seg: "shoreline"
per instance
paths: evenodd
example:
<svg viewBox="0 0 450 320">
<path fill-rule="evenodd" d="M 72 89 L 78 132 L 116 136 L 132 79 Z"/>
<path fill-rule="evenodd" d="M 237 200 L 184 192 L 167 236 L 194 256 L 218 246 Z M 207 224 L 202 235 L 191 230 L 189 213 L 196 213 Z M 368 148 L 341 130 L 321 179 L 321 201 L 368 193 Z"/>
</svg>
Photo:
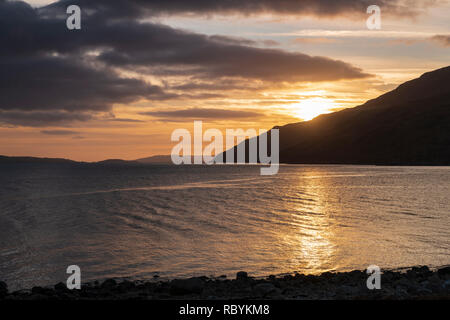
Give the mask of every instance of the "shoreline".
<svg viewBox="0 0 450 320">
<path fill-rule="evenodd" d="M 420 300 L 434 300 L 443 299 L 450 300 L 450 266 L 432 270 L 426 266 L 419 266 L 400 271 L 382 270 L 381 279 L 381 289 L 368 290 L 366 282 L 369 276 L 365 271 L 338 272 L 334 273 L 326 272 L 319 275 L 305 275 L 297 273 L 290 275 L 254 278 L 242 271 L 237 273 L 236 278 L 228 279 L 224 276 L 216 278 L 200 277 L 157 281 L 141 280 L 136 281 L 108 279 L 102 282 L 96 281 L 83 284 L 80 290 L 69 290 L 64 283 L 59 283 L 51 287 L 34 287 L 30 290 L 8 291 L 6 283 L 0 281 L 0 300 L 220 300 L 241 299 L 250 300 L 254 299 L 281 300 Z"/>
</svg>

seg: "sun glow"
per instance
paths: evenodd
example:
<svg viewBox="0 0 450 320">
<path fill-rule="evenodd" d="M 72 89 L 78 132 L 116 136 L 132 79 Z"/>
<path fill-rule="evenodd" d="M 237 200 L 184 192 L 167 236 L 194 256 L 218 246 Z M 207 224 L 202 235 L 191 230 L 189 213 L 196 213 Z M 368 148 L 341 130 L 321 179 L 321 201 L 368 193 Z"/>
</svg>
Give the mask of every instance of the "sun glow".
<svg viewBox="0 0 450 320">
<path fill-rule="evenodd" d="M 322 114 L 330 113 L 334 111 L 340 107 L 340 106 L 336 104 L 333 100 L 325 98 L 317 97 L 313 97 L 315 98 L 310 98 L 303 100 L 297 105 L 294 111 L 295 116 L 300 118 L 305 121 L 308 121 Z"/>
</svg>

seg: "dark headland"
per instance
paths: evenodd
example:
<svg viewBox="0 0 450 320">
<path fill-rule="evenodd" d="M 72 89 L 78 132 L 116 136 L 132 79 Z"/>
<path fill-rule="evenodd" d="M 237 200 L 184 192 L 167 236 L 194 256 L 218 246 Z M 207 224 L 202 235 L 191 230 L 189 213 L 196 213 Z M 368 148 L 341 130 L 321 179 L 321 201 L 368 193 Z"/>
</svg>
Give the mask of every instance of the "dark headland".
<svg viewBox="0 0 450 320">
<path fill-rule="evenodd" d="M 343 164 L 376 165 L 450 165 L 450 66 L 429 72 L 416 79 L 403 83 L 394 90 L 357 107 L 319 116 L 310 121 L 289 124 L 274 128 L 279 130 L 280 141 L 279 146 L 280 163 L 303 164 Z M 248 150 L 248 139 L 244 144 Z M 248 162 L 248 151 L 245 160 Z"/>
<path fill-rule="evenodd" d="M 253 278 L 244 272 L 239 272 L 235 279 L 228 279 L 224 276 L 216 278 L 200 277 L 167 281 L 135 281 L 108 279 L 102 282 L 95 282 L 83 284 L 80 290 L 68 290 L 65 284 L 59 283 L 52 287 L 35 287 L 30 290 L 24 290 L 13 292 L 8 292 L 5 282 L 0 282 L 0 300 L 117 300 L 182 299 L 194 300 L 199 299 L 218 300 L 241 299 L 261 299 L 282 300 L 286 299 L 305 300 L 335 300 L 370 300 L 441 299 L 450 300 L 450 267 L 445 267 L 435 270 L 431 270 L 425 266 L 398 271 L 383 271 L 381 275 L 381 289 L 369 290 L 366 284 L 368 276 L 364 271 L 357 271 L 337 273 L 324 273 L 320 275 L 313 275 L 293 274 L 281 276 L 270 276 L 266 278 Z"/>
</svg>

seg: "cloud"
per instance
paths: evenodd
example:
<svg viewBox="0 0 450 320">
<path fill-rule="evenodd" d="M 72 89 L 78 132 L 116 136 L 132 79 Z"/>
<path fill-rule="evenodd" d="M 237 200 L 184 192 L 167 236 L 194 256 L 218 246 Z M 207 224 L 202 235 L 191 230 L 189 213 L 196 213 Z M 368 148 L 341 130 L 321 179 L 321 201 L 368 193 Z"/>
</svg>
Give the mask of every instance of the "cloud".
<svg viewBox="0 0 450 320">
<path fill-rule="evenodd" d="M 445 47 L 450 47 L 450 35 L 436 35 L 432 37 L 431 40 L 436 42 L 442 46 Z"/>
<path fill-rule="evenodd" d="M 247 85 L 243 85 L 241 81 L 228 79 L 224 79 L 223 81 L 217 82 L 206 81 L 202 82 L 196 81 L 190 81 L 179 85 L 175 85 L 170 89 L 174 90 L 189 91 L 197 90 L 218 91 L 242 90 L 244 90 L 251 88 L 255 89 L 251 85 L 247 83 Z"/>
<path fill-rule="evenodd" d="M 260 118 L 264 116 L 264 113 L 255 111 L 243 110 L 215 109 L 213 108 L 189 108 L 191 109 L 186 109 L 170 111 L 153 111 L 140 113 L 143 115 L 151 116 L 163 119 L 165 118 L 174 119 L 188 119 L 188 121 L 195 119 L 199 120 L 206 119 L 222 120 L 227 119 L 237 119 L 256 118 Z"/>
<path fill-rule="evenodd" d="M 186 14 L 192 15 L 231 14 L 249 15 L 264 14 L 301 15 L 311 15 L 319 17 L 326 17 L 345 16 L 351 18 L 357 18 L 366 14 L 367 6 L 374 4 L 379 5 L 386 14 L 398 16 L 414 16 L 422 12 L 425 8 L 441 4 L 441 0 L 378 0 L 374 1 L 360 0 L 285 0 L 278 1 L 268 0 L 188 0 L 153 0 L 149 1 L 135 0 L 64 0 L 48 7 L 53 9 L 71 4 L 76 4 L 93 12 L 99 12 L 106 15 L 118 17 L 136 17 L 152 15 L 158 16 L 163 15 Z"/>
<path fill-rule="evenodd" d="M 113 119 L 109 119 L 109 121 L 117 122 L 132 123 L 140 123 L 145 122 L 145 121 L 137 119 L 120 118 L 111 118 Z"/>
<path fill-rule="evenodd" d="M 79 133 L 75 131 L 65 130 L 44 130 L 40 131 L 42 134 L 51 135 L 63 135 L 61 136 L 70 135 L 74 135 L 79 134 Z"/>
<path fill-rule="evenodd" d="M 334 43 L 338 42 L 338 39 L 334 39 L 328 38 L 321 37 L 317 38 L 297 38 L 292 40 L 292 42 L 296 43 L 305 44 L 327 44 Z"/>
<path fill-rule="evenodd" d="M 430 41 L 442 47 L 450 47 L 450 35 L 435 35 L 431 36 L 427 35 L 429 36 L 424 36 L 420 38 L 400 39 L 393 39 L 388 41 L 389 45 L 390 44 L 398 45 L 396 44 L 405 45 L 411 45 L 419 43 L 423 43 L 430 42 Z"/>
<path fill-rule="evenodd" d="M 211 1 L 200 2 L 196 1 L 191 2 L 95 1 L 74 1 L 69 4 L 80 4 L 83 10 L 82 30 L 71 31 L 66 28 L 65 0 L 47 7 L 36 9 L 23 2 L 0 0 L 0 43 L 7 44 L 0 47 L 0 120 L 3 124 L 37 126 L 68 124 L 72 121 L 87 121 L 95 117 L 96 113 L 111 111 L 115 104 L 127 104 L 142 100 L 155 101 L 174 99 L 197 99 L 226 98 L 226 90 L 252 90 L 248 83 L 258 83 L 259 87 L 287 83 L 295 85 L 300 82 L 329 81 L 366 78 L 371 75 L 348 63 L 324 57 L 315 57 L 300 53 L 259 47 L 257 42 L 245 39 L 215 35 L 209 36 L 178 29 L 152 22 L 144 22 L 136 18 L 142 10 L 161 13 L 176 7 L 182 11 L 189 7 L 201 13 L 230 6 L 225 2 L 217 7 L 218 2 L 211 7 Z M 276 7 L 263 0 L 262 6 L 251 0 L 247 7 L 265 11 Z M 149 75 L 160 80 L 164 85 L 155 85 L 143 80 Z M 190 82 L 204 87 L 205 92 L 187 89 Z M 205 87 L 206 83 L 223 90 L 220 94 L 210 91 Z M 224 11 L 239 9 L 243 2 L 231 1 L 233 5 Z M 172 82 L 166 80 L 177 78 L 175 87 L 171 89 Z M 285 9 L 296 4 L 287 0 Z M 36 115 L 36 119 L 31 119 L 30 115 Z M 329 7 L 336 6 L 330 2 Z"/>
<path fill-rule="evenodd" d="M 281 45 L 281 43 L 277 41 L 273 40 L 269 40 L 271 39 L 267 40 L 261 40 L 260 43 L 265 46 L 268 47 L 275 47 Z"/>
<path fill-rule="evenodd" d="M 35 127 L 58 126 L 63 126 L 68 125 L 73 122 L 83 122 L 94 119 L 93 115 L 88 113 L 57 111 L 33 111 L 29 112 L 19 111 L 0 111 L 0 126 L 24 126 Z"/>
<path fill-rule="evenodd" d="M 289 82 L 314 81 L 330 81 L 344 79 L 356 79 L 368 77 L 362 70 L 344 62 L 323 57 L 313 57 L 305 54 L 288 52 L 276 49 L 259 48 L 250 46 L 231 43 L 216 38 L 189 32 L 177 30 L 166 26 L 147 23 L 136 26 L 127 22 L 126 26 L 119 23 L 113 26 L 110 35 L 124 35 L 120 38 L 132 39 L 136 38 L 149 40 L 136 45 L 128 45 L 122 42 L 118 43 L 111 42 L 105 43 L 108 39 L 108 34 L 100 41 L 114 49 L 105 51 L 98 56 L 99 60 L 109 65 L 124 68 L 133 68 L 137 69 L 145 67 L 153 74 L 168 75 L 183 75 L 188 74 L 203 79 L 212 79 L 232 77 L 266 81 L 285 81 Z M 179 67 L 174 71 L 173 66 Z"/>
<path fill-rule="evenodd" d="M 29 21 L 25 22 L 23 38 L 16 38 L 14 25 L 7 29 L 0 39 L 10 45 L 0 50 L 10 54 L 26 56 L 35 53 L 54 53 L 80 57 L 95 51 L 97 55 L 88 57 L 109 67 L 118 67 L 124 69 L 131 69 L 137 72 L 161 76 L 192 76 L 203 79 L 213 79 L 229 77 L 267 81 L 330 81 L 344 79 L 357 79 L 369 76 L 357 68 L 344 62 L 322 57 L 313 57 L 300 53 L 293 53 L 280 50 L 255 47 L 253 41 L 216 35 L 208 36 L 176 29 L 156 23 L 144 23 L 134 20 L 112 20 L 105 16 L 87 18 L 83 20 L 83 27 L 80 31 L 70 32 L 65 27 L 65 22 L 54 18 L 38 19 L 28 9 L 26 16 Z M 16 15 L 16 19 L 20 20 L 20 16 Z M 15 16 L 13 11 L 9 16 Z"/>
<path fill-rule="evenodd" d="M 134 79 L 121 78 L 111 70 L 91 68 L 78 59 L 70 58 L 38 56 L 25 59 L 7 58 L 0 59 L 0 110 L 63 110 L 72 111 L 79 110 L 108 111 L 114 103 L 128 103 L 142 98 L 155 99 L 164 99 L 166 96 L 160 87 L 150 85 L 140 80 Z"/>
<path fill-rule="evenodd" d="M 265 34 L 268 36 L 284 36 L 291 37 L 295 36 L 300 37 L 308 37 L 331 38 L 329 37 L 338 38 L 388 38 L 409 39 L 424 38 L 428 37 L 433 34 L 428 32 L 414 31 L 403 31 L 383 30 L 379 30 L 375 32 L 371 30 L 366 29 L 344 30 L 316 29 L 305 29 L 291 32 L 271 33 Z"/>
<path fill-rule="evenodd" d="M 388 44 L 397 45 L 412 45 L 423 41 L 424 40 L 416 39 L 392 39 L 387 42 Z"/>
<path fill-rule="evenodd" d="M 73 121 L 86 121 L 92 119 L 92 112 L 102 112 L 110 110 L 115 103 L 127 103 L 142 99 L 162 100 L 174 96 L 165 93 L 161 87 L 155 86 L 138 79 L 121 77 L 110 67 L 100 65 L 85 55 L 68 52 L 74 48 L 63 44 L 70 43 L 68 31 L 63 23 L 64 19 L 52 18 L 44 19 L 38 15 L 37 11 L 25 3 L 19 1 L 13 2 L 0 1 L 0 20 L 2 24 L 0 31 L 0 43 L 5 44 L 0 47 L 0 122 L 5 125 L 43 126 L 58 124 L 67 124 Z M 86 45 L 91 46 L 88 40 Z"/>
</svg>

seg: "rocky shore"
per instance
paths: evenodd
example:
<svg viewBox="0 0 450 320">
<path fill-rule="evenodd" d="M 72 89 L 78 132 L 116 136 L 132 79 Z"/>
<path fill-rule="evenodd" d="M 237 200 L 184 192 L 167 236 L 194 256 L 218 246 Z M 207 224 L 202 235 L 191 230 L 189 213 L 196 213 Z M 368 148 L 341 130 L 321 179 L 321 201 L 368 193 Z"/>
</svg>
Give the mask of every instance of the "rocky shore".
<svg viewBox="0 0 450 320">
<path fill-rule="evenodd" d="M 368 290 L 366 283 L 368 276 L 364 271 L 357 271 L 337 273 L 324 273 L 320 275 L 311 275 L 295 274 L 258 279 L 251 277 L 245 272 L 238 272 L 235 279 L 228 279 L 224 276 L 216 278 L 200 277 L 167 281 L 133 281 L 109 279 L 101 283 L 97 281 L 92 283 L 83 284 L 80 290 L 68 290 L 65 284 L 60 283 L 52 287 L 35 287 L 30 290 L 22 290 L 14 292 L 9 292 L 6 283 L 0 281 L 0 300 L 136 300 L 159 299 L 204 299 L 208 300 L 223 299 L 300 299 L 304 300 L 327 299 L 342 299 L 349 300 L 362 299 L 366 300 L 379 299 L 397 300 L 412 299 L 450 299 L 450 267 L 445 267 L 435 270 L 431 270 L 427 266 L 398 271 L 383 271 L 381 277 L 381 290 Z"/>
</svg>

